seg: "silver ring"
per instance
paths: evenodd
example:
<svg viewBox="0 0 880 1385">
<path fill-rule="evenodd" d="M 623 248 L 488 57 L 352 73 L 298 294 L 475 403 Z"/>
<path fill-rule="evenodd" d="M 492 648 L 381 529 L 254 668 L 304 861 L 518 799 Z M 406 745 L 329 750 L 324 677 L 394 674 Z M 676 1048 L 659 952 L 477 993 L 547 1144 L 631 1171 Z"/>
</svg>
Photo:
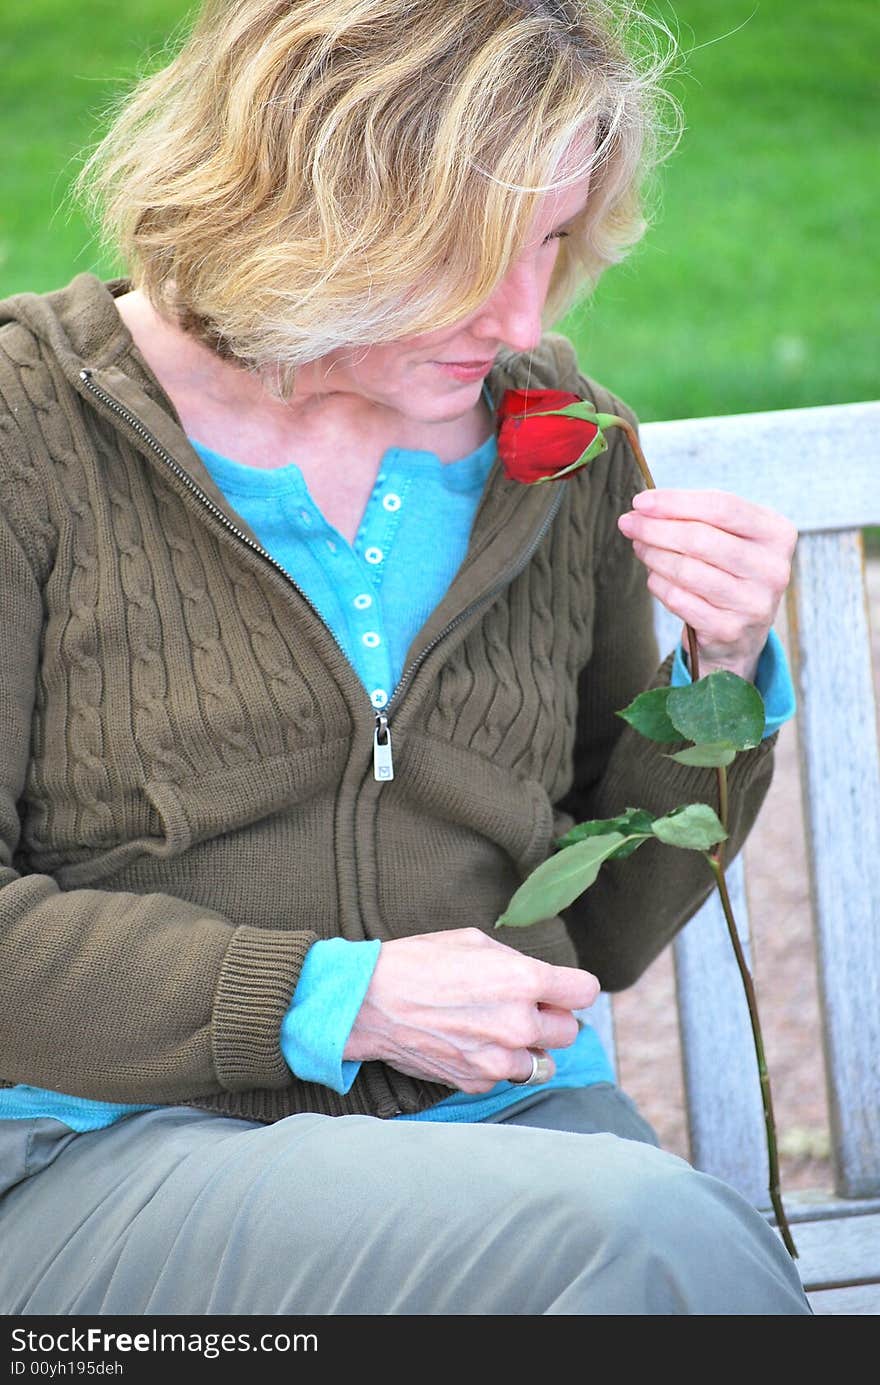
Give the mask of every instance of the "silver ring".
<svg viewBox="0 0 880 1385">
<path fill-rule="evenodd" d="M 540 1085 L 550 1079 L 550 1059 L 544 1055 L 540 1055 L 531 1050 L 532 1068 L 528 1077 L 523 1080 L 509 1079 L 512 1085 Z"/>
</svg>

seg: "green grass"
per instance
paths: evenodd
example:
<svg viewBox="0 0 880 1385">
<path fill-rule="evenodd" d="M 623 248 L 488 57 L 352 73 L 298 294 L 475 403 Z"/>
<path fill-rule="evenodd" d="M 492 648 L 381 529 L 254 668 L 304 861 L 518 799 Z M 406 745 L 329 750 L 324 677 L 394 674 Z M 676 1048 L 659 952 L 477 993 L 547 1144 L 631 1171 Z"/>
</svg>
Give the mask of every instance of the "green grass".
<svg viewBox="0 0 880 1385">
<path fill-rule="evenodd" d="M 629 259 L 606 274 L 590 306 L 558 324 L 575 339 L 584 367 L 625 397 L 645 420 L 864 400 L 878 397 L 880 290 L 876 236 L 877 53 L 880 49 L 880 7 L 872 0 L 680 0 L 650 6 L 677 30 L 683 52 L 673 89 L 684 109 L 687 128 L 679 148 L 661 172 L 662 200 L 651 231 Z M 107 276 L 120 268 L 100 253 L 80 217 L 64 203 L 79 152 L 96 137 L 106 104 L 192 8 L 176 0 L 92 0 L 30 0 L 5 8 L 0 24 L 0 144 L 6 152 L 0 171 L 0 294 L 57 287 L 85 268 Z"/>
<path fill-rule="evenodd" d="M 42 292 L 62 285 L 85 269 L 104 275 L 118 271 L 113 261 L 100 254 L 81 215 L 71 213 L 65 198 L 82 150 L 97 138 L 102 110 L 136 72 L 141 70 L 148 54 L 157 52 L 189 8 L 178 0 L 87 0 L 76 6 L 61 0 L 4 0 L 0 5 L 0 149 L 0 297 L 25 290 Z"/>
<path fill-rule="evenodd" d="M 590 309 L 565 322 L 586 367 L 628 398 L 644 420 L 857 401 L 878 398 L 880 286 L 876 237 L 880 199 L 876 169 L 880 8 L 871 0 L 742 0 L 720 6 L 716 0 L 679 0 L 674 6 L 684 58 L 684 72 L 672 83 L 687 121 L 682 143 L 662 171 L 662 202 L 656 223 L 628 261 L 606 274 Z M 668 18 L 673 10 L 665 5 L 655 10 Z"/>
</svg>

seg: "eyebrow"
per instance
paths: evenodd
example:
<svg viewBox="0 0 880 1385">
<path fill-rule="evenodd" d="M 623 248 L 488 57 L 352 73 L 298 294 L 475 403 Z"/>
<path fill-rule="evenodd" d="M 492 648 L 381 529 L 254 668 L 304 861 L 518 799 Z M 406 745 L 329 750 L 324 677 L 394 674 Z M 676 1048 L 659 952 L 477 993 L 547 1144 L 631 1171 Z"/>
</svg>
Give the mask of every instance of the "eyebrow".
<svg viewBox="0 0 880 1385">
<path fill-rule="evenodd" d="M 551 234 L 553 231 L 565 228 L 573 222 L 578 217 L 584 213 L 589 203 L 589 197 L 581 207 L 570 213 L 566 218 L 552 223 L 550 229 L 547 234 Z"/>
<path fill-rule="evenodd" d="M 582 214 L 588 207 L 590 199 L 588 196 L 585 202 L 577 209 L 573 212 L 569 214 L 561 224 L 564 225 L 572 221 Z"/>
</svg>

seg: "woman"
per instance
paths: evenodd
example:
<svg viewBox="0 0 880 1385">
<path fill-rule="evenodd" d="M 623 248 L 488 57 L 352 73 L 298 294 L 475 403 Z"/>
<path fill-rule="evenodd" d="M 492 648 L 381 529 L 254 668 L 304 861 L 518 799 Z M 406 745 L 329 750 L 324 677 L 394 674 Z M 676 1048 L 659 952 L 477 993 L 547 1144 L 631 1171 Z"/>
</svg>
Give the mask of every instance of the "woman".
<svg viewBox="0 0 880 1385">
<path fill-rule="evenodd" d="M 688 679 L 680 653 L 656 668 L 649 589 L 696 629 L 702 668 L 730 667 L 776 696 L 786 677 L 769 632 L 788 574 L 795 533 L 783 517 L 718 493 L 658 493 L 652 515 L 632 507 L 638 475 L 623 438 L 565 484 L 531 487 L 506 478 L 497 463 L 495 410 L 507 388 L 556 388 L 624 409 L 580 370 L 568 342 L 542 329 L 640 234 L 639 187 L 649 162 L 657 72 L 631 63 L 608 5 L 466 0 L 413 8 L 397 0 L 233 0 L 208 4 L 176 61 L 138 87 L 85 172 L 132 271 L 107 285 L 86 273 L 53 295 L 21 295 L 3 304 L 3 727 L 3 1164 L 1 1306 L 6 1313 L 810 1313 L 793 1266 L 766 1222 L 733 1191 L 666 1153 L 613 1078 L 595 1032 L 574 1013 L 637 977 L 705 897 L 711 883 L 696 855 L 644 848 L 559 916 L 525 930 L 493 929 L 513 891 L 572 820 L 675 806 L 696 782 L 614 716 L 644 686 Z M 770 783 L 774 731 L 730 773 L 730 854 L 740 848 Z"/>
</svg>

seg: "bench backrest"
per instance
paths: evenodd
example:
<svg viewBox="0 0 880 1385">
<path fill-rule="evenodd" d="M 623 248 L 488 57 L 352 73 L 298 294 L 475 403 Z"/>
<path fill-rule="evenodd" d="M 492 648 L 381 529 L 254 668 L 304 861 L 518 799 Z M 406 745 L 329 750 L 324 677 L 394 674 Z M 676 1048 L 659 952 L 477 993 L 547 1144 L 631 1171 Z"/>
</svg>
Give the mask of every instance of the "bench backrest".
<svg viewBox="0 0 880 1385">
<path fill-rule="evenodd" d="M 835 1190 L 840 1199 L 880 1197 L 880 762 L 861 528 L 880 525 L 880 402 L 646 424 L 640 429 L 644 448 L 658 487 L 728 490 L 783 513 L 797 525 L 800 534 L 787 601 L 792 668 L 798 702 L 798 742 L 825 1057 Z M 748 1013 L 723 915 L 714 892 L 674 943 L 680 1033 L 692 1163 L 734 1185 L 758 1206 L 768 1205 L 766 1141 Z M 742 852 L 726 871 L 737 920 L 748 957 L 748 917 Z M 682 624 L 656 602 L 656 628 L 663 653 L 679 639 Z M 613 1054 L 613 1008 L 604 996 L 591 1015 Z"/>
</svg>

